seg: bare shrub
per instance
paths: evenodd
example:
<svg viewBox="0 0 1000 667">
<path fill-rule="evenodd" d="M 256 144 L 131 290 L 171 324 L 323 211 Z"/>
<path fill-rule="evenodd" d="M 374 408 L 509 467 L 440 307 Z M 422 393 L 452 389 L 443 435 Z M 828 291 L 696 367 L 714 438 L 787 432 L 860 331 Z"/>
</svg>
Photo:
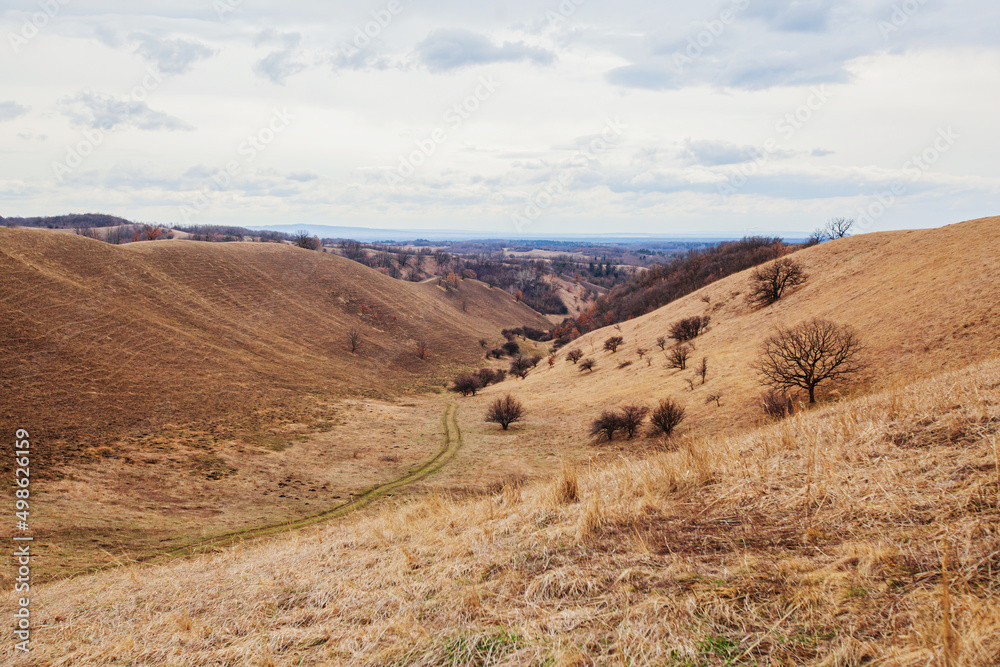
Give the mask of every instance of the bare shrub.
<svg viewBox="0 0 1000 667">
<path fill-rule="evenodd" d="M 682 345 L 672 349 L 668 354 L 668 361 L 667 366 L 674 369 L 685 370 L 687 366 L 687 362 L 690 356 L 692 349 L 686 345 Z"/>
<path fill-rule="evenodd" d="M 539 355 L 534 355 L 528 359 L 530 366 L 533 368 L 537 367 L 540 362 L 542 361 L 543 357 Z"/>
<path fill-rule="evenodd" d="M 619 370 L 626 368 L 632 365 L 634 361 L 630 360 L 628 360 L 619 364 L 618 367 Z"/>
<path fill-rule="evenodd" d="M 530 371 L 532 367 L 531 362 L 523 356 L 518 356 L 511 362 L 510 369 L 510 373 L 521 379 L 524 379 Z"/>
<path fill-rule="evenodd" d="M 500 348 L 494 348 L 487 353 L 487 358 L 493 358 L 500 359 L 505 356 L 505 351 Z"/>
<path fill-rule="evenodd" d="M 717 407 L 721 407 L 721 402 L 722 394 L 710 394 L 706 399 L 706 404 L 714 402 L 716 403 Z"/>
<path fill-rule="evenodd" d="M 672 399 L 665 399 L 660 401 L 658 405 L 653 411 L 650 419 L 651 423 L 651 435 L 658 436 L 670 437 L 678 425 L 685 419 L 686 413 L 685 408 Z"/>
<path fill-rule="evenodd" d="M 592 372 L 596 366 L 595 360 L 591 359 L 586 359 L 579 364 L 579 369 L 581 372 L 585 370 Z"/>
<path fill-rule="evenodd" d="M 487 422 L 500 424 L 505 432 L 511 424 L 521 421 L 525 413 L 523 405 L 513 396 L 509 394 L 494 400 L 488 409 L 485 420 Z"/>
<path fill-rule="evenodd" d="M 707 357 L 703 357 L 699 365 L 696 369 L 696 373 L 701 379 L 701 384 L 704 385 L 707 379 L 708 365 Z"/>
<path fill-rule="evenodd" d="M 361 341 L 361 332 L 356 328 L 352 328 L 348 333 L 348 341 L 350 348 L 352 354 L 356 352 L 360 345 Z"/>
<path fill-rule="evenodd" d="M 656 340 L 656 344 L 661 350 L 661 351 L 665 350 L 666 344 L 667 344 L 667 340 L 665 336 L 659 336 Z"/>
<path fill-rule="evenodd" d="M 425 339 L 421 339 L 416 342 L 415 347 L 415 352 L 416 356 L 420 359 L 427 360 L 429 353 L 429 344 Z"/>
<path fill-rule="evenodd" d="M 624 342 L 624 338 L 621 336 L 612 336 L 604 341 L 604 349 L 613 352 L 611 353 L 616 353 L 621 346 Z"/>
<path fill-rule="evenodd" d="M 463 374 L 455 378 L 451 391 L 459 393 L 463 396 L 474 396 L 484 385 L 481 379 L 477 375 Z"/>
<path fill-rule="evenodd" d="M 792 399 L 785 394 L 773 391 L 769 391 L 761 396 L 760 400 L 762 409 L 765 415 L 773 419 L 781 419 L 794 414 L 794 405 Z"/>
<path fill-rule="evenodd" d="M 703 316 L 695 316 L 682 319 L 672 324 L 670 328 L 670 337 L 678 342 L 684 342 L 692 340 L 708 329 L 711 317 L 707 315 Z"/>
<path fill-rule="evenodd" d="M 649 408 L 645 406 L 631 405 L 626 405 L 619 410 L 620 427 L 629 441 L 633 438 L 640 429 L 646 417 L 649 413 Z"/>
<path fill-rule="evenodd" d="M 576 364 L 582 359 L 584 355 L 582 351 L 578 349 L 574 349 L 567 353 L 567 359 L 574 364 Z"/>
<path fill-rule="evenodd" d="M 776 302 L 790 289 L 806 282 L 808 277 L 801 265 L 792 259 L 785 257 L 776 260 L 754 270 L 751 279 L 751 292 L 746 298 L 750 305 L 758 307 L 768 306 Z"/>
<path fill-rule="evenodd" d="M 818 385 L 827 381 L 833 382 L 845 379 L 859 372 L 862 367 L 858 359 L 862 346 L 860 339 L 851 327 L 815 317 L 791 328 L 780 328 L 762 344 L 759 355 L 753 366 L 761 378 L 761 382 L 780 392 L 786 392 L 790 389 L 801 388 L 808 392 L 810 404 L 815 403 L 815 390 Z"/>
<path fill-rule="evenodd" d="M 612 441 L 615 433 L 622 429 L 621 416 L 618 412 L 611 410 L 604 410 L 600 416 L 592 422 L 590 434 L 596 437 L 598 441 Z"/>
</svg>

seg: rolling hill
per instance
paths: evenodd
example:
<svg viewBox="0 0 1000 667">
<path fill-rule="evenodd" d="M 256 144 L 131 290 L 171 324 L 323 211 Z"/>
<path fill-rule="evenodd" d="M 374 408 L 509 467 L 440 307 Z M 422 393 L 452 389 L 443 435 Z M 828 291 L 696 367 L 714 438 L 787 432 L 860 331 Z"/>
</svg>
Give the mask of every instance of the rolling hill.
<svg viewBox="0 0 1000 667">
<path fill-rule="evenodd" d="M 441 405 L 433 405 L 428 414 L 398 405 L 399 397 L 437 390 L 459 370 L 482 358 L 481 338 L 497 345 L 501 328 L 525 325 L 543 327 L 547 321 L 509 295 L 477 281 L 405 283 L 340 257 L 279 244 L 164 241 L 117 246 L 48 230 L 0 230 L 0 430 L 29 429 L 35 442 L 33 474 L 38 492 L 53 494 L 40 528 L 65 545 L 73 544 L 105 563 L 109 553 L 134 553 L 133 544 L 159 548 L 186 531 L 202 534 L 313 512 L 389 476 L 399 475 L 437 451 Z M 373 434 L 412 430 L 412 435 L 370 447 Z M 61 568 L 93 563 L 67 555 Z M 360 332 L 359 349 L 351 353 L 350 330 Z M 415 352 L 419 341 L 427 341 L 426 360 Z"/>
</svg>

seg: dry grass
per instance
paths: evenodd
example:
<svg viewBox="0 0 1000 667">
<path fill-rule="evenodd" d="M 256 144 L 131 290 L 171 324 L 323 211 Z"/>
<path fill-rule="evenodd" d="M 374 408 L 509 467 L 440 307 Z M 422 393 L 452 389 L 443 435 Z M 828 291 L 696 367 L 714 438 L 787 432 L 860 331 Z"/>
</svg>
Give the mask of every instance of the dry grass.
<svg viewBox="0 0 1000 667">
<path fill-rule="evenodd" d="M 508 483 L 492 496 L 455 502 L 437 493 L 305 534 L 160 566 L 137 567 L 42 586 L 33 597 L 38 646 L 27 663 L 17 663 L 8 642 L 1 650 L 10 664 L 63 665 L 689 665 L 767 664 L 843 666 L 864 664 L 993 667 L 1000 656 L 1000 481 L 995 442 L 1000 428 L 1000 362 L 993 360 L 957 372 L 803 413 L 778 424 L 724 437 L 688 439 L 676 450 L 579 471 L 573 503 L 567 490 L 572 472 L 528 487 Z M 13 599 L 7 593 L 1 614 L 11 613 Z"/>
</svg>

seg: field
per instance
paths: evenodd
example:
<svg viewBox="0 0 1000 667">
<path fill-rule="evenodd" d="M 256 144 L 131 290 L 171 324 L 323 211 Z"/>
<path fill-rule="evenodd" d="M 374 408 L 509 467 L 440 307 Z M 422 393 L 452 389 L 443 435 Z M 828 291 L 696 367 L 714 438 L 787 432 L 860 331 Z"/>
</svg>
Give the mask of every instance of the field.
<svg viewBox="0 0 1000 667">
<path fill-rule="evenodd" d="M 0 231 L 4 320 L 2 391 L 25 400 L 3 405 L 3 429 L 31 420 L 54 448 L 44 453 L 42 558 L 35 564 L 47 580 L 34 597 L 39 648 L 24 665 L 673 665 L 933 665 L 989 667 L 1000 663 L 1000 309 L 1000 217 L 929 230 L 872 234 L 833 241 L 793 253 L 810 278 L 771 307 L 753 309 L 746 301 L 751 272 L 730 276 L 645 316 L 586 334 L 539 364 L 523 381 L 511 378 L 467 399 L 443 389 L 458 372 L 510 361 L 485 361 L 479 338 L 496 347 L 501 327 L 545 325 L 542 317 L 478 281 L 405 283 L 340 258 L 277 244 L 199 244 L 181 241 L 111 246 L 55 232 Z M 795 396 L 796 414 L 778 423 L 762 418 L 759 381 L 749 365 L 771 331 L 815 316 L 854 327 L 864 343 L 865 372 L 852 382 L 823 387 L 816 407 Z M 680 401 L 688 415 L 673 440 L 642 436 L 598 445 L 588 431 L 600 411 L 630 403 L 651 406 L 664 397 Z M 657 341 L 681 317 L 708 314 L 712 326 L 695 340 L 688 370 L 670 369 Z M 525 403 L 526 418 L 506 431 L 483 420 L 489 402 L 509 392 Z M 566 359 L 573 348 L 596 362 L 592 373 Z M 225 533 L 182 559 L 167 552 Z M 352 355 L 346 342 L 351 328 L 363 331 L 363 346 Z M 550 355 L 547 345 L 520 340 L 526 354 Z M 98 564 L 122 567 L 50 581 Z M 625 339 L 617 353 L 602 348 L 610 335 Z M 428 359 L 412 353 L 417 340 L 428 341 Z M 334 520 L 301 519 L 340 507 Z M 707 358 L 705 383 L 692 369 Z M 15 605 L 7 592 L 2 614 Z"/>
</svg>

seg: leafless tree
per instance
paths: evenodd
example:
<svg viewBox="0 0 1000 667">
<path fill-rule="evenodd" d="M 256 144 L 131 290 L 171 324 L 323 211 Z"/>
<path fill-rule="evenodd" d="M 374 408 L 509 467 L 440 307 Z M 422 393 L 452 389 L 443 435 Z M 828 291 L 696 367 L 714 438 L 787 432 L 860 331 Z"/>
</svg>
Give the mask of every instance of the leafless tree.
<svg viewBox="0 0 1000 667">
<path fill-rule="evenodd" d="M 424 339 L 419 339 L 416 343 L 415 348 L 415 352 L 416 356 L 420 359 L 427 359 L 429 352 L 429 346 L 428 342 Z"/>
<path fill-rule="evenodd" d="M 590 434 L 600 440 L 612 441 L 615 433 L 622 428 L 621 416 L 618 412 L 610 410 L 604 410 L 598 419 L 592 421 Z"/>
<path fill-rule="evenodd" d="M 483 388 L 484 384 L 478 375 L 463 374 L 455 378 L 453 387 L 450 390 L 465 396 L 475 396 L 478 391 Z"/>
<path fill-rule="evenodd" d="M 707 379 L 708 365 L 707 357 L 703 357 L 700 364 L 696 370 L 696 374 L 701 378 L 701 384 L 704 385 Z"/>
<path fill-rule="evenodd" d="M 862 367 L 858 357 L 863 348 L 858 336 L 852 328 L 819 318 L 814 318 L 790 328 L 780 328 L 764 341 L 753 367 L 760 375 L 762 383 L 782 393 L 794 388 L 801 388 L 808 392 L 810 403 L 815 403 L 816 387 L 824 382 L 843 380 L 858 373 Z"/>
<path fill-rule="evenodd" d="M 668 355 L 668 368 L 682 370 L 686 370 L 686 365 L 691 353 L 691 348 L 686 345 L 683 345 L 672 348 Z"/>
<path fill-rule="evenodd" d="M 806 282 L 808 277 L 803 268 L 798 262 L 786 257 L 778 259 L 754 270 L 751 279 L 751 291 L 746 300 L 753 306 L 763 307 L 775 303 L 790 289 Z"/>
<path fill-rule="evenodd" d="M 604 349 L 613 352 L 611 353 L 616 353 L 619 348 L 624 342 L 624 338 L 621 336 L 612 336 L 604 341 Z"/>
<path fill-rule="evenodd" d="M 707 315 L 704 316 L 695 316 L 682 319 L 672 324 L 670 330 L 670 337 L 679 342 L 684 342 L 692 340 L 708 329 L 711 317 Z"/>
<path fill-rule="evenodd" d="M 356 353 L 360 345 L 362 339 L 360 330 L 356 328 L 352 328 L 348 333 L 348 340 L 350 347 L 351 354 Z"/>
<path fill-rule="evenodd" d="M 567 353 L 567 359 L 573 363 L 573 364 L 577 364 L 584 356 L 582 351 L 578 349 L 574 349 Z"/>
<path fill-rule="evenodd" d="M 666 337 L 662 336 L 660 336 L 656 339 L 656 343 L 662 351 L 665 350 L 666 345 L 667 341 Z"/>
<path fill-rule="evenodd" d="M 524 379 L 530 371 L 532 367 L 531 360 L 519 355 L 511 362 L 510 369 L 510 373 L 522 379 Z"/>
<path fill-rule="evenodd" d="M 619 410 L 620 426 L 627 439 L 631 440 L 636 435 L 649 412 L 649 408 L 645 406 L 631 405 L 626 405 Z"/>
<path fill-rule="evenodd" d="M 684 419 L 686 415 L 686 410 L 682 406 L 672 399 L 666 399 L 660 401 L 658 406 L 654 410 L 651 417 L 651 422 L 652 426 L 651 435 L 662 435 L 667 437 L 671 436 L 676 428 Z"/>
<path fill-rule="evenodd" d="M 579 364 L 579 370 L 582 371 L 586 370 L 592 372 L 596 365 L 595 361 L 592 359 L 586 359 Z"/>
<path fill-rule="evenodd" d="M 722 394 L 710 394 L 706 399 L 706 404 L 714 402 L 716 403 L 717 407 L 721 407 L 721 402 Z"/>
<path fill-rule="evenodd" d="M 849 219 L 840 217 L 830 219 L 827 223 L 824 229 L 824 234 L 827 239 L 839 239 L 848 236 L 855 223 L 855 219 Z"/>
<path fill-rule="evenodd" d="M 508 394 L 503 397 L 497 398 L 490 406 L 487 412 L 485 421 L 500 424 L 504 430 L 507 430 L 511 424 L 522 420 L 525 413 L 523 406 L 516 398 Z"/>
</svg>

